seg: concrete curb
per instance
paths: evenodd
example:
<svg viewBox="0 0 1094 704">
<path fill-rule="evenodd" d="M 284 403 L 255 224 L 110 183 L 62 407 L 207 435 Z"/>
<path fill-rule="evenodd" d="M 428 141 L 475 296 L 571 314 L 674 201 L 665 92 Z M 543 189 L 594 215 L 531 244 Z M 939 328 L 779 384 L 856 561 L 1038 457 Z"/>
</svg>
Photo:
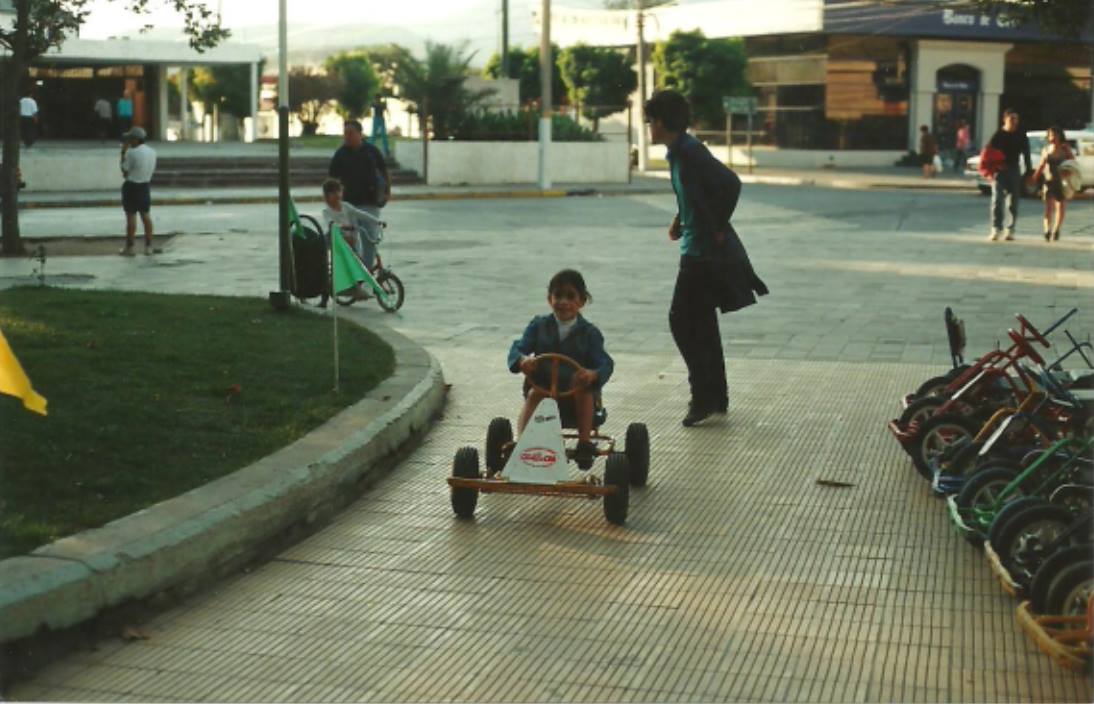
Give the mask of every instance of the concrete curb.
<svg viewBox="0 0 1094 704">
<path fill-rule="evenodd" d="M 71 628 L 114 608 L 169 592 L 184 594 L 242 567 L 288 534 L 334 514 L 390 468 L 387 460 L 426 427 L 444 405 L 446 388 L 439 362 L 423 348 L 385 325 L 370 327 L 396 350 L 396 371 L 363 399 L 291 445 L 232 474 L 99 528 L 64 538 L 24 556 L 0 560 L 0 644 Z"/>
</svg>

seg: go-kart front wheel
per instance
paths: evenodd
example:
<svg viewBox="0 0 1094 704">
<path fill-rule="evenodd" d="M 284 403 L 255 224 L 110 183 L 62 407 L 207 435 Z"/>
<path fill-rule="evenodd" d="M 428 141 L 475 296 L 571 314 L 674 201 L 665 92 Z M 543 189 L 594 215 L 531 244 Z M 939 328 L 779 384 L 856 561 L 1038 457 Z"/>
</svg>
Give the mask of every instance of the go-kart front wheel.
<svg viewBox="0 0 1094 704">
<path fill-rule="evenodd" d="M 630 485 L 629 470 L 629 464 L 626 454 L 612 452 L 607 459 L 604 475 L 604 486 L 609 487 L 616 487 L 616 492 L 604 495 L 603 509 L 606 520 L 615 525 L 623 525 L 626 521 L 629 508 L 629 489 Z"/>
<path fill-rule="evenodd" d="M 632 486 L 643 486 L 647 483 L 650 459 L 650 445 L 648 429 L 644 423 L 632 423 L 627 428 L 624 451 L 629 464 L 629 481 Z"/>
<path fill-rule="evenodd" d="M 453 465 L 453 476 L 458 478 L 473 479 L 479 479 L 478 452 L 475 447 L 463 447 L 457 451 Z M 453 510 L 458 517 L 468 519 L 473 517 L 476 507 L 479 493 L 477 489 L 462 487 L 451 487 L 451 501 Z"/>
<path fill-rule="evenodd" d="M 488 476 L 500 473 L 504 469 L 507 458 L 505 454 L 505 446 L 513 440 L 513 433 L 511 424 L 508 418 L 502 417 L 496 417 L 489 423 L 486 440 L 484 459 Z"/>
</svg>

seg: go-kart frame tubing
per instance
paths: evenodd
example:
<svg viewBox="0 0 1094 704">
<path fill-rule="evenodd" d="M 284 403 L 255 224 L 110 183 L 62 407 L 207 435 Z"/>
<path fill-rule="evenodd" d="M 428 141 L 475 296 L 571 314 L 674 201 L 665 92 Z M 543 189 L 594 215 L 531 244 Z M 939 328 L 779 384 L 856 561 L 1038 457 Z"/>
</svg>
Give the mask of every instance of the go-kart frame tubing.
<svg viewBox="0 0 1094 704">
<path fill-rule="evenodd" d="M 449 476 L 447 480 L 450 487 L 474 489 L 484 493 L 524 494 L 569 497 L 584 497 L 592 499 L 618 493 L 618 487 L 613 485 L 591 484 L 578 480 L 566 481 L 549 484 L 518 483 L 499 477 L 462 478 Z"/>
<path fill-rule="evenodd" d="M 991 571 L 1005 592 L 1009 595 L 1016 598 L 1022 598 L 1024 595 L 1024 587 L 1013 579 L 1013 577 L 1003 564 L 1001 560 L 989 541 L 985 541 L 983 546 Z"/>
<path fill-rule="evenodd" d="M 946 389 L 946 393 L 953 394 L 965 386 L 985 369 L 990 368 L 1014 356 L 1019 345 L 1012 339 L 1012 345 L 1006 350 L 997 348 L 986 353 L 960 375 L 950 382 Z M 1022 314 L 1014 315 L 1020 324 L 1019 335 L 1027 342 L 1037 341 L 1038 337 L 1045 339 L 1079 311 L 1076 307 L 1072 309 L 1043 332 L 1038 331 Z M 1068 332 L 1068 337 L 1073 343 L 1073 349 L 1062 357 L 1054 362 L 1053 365 L 1059 364 L 1063 359 L 1074 352 L 1075 346 L 1079 345 Z M 914 394 L 908 394 L 902 400 L 903 408 L 907 408 L 915 399 Z"/>
<path fill-rule="evenodd" d="M 1086 616 L 1074 616 L 1035 615 L 1032 611 L 1029 601 L 1024 601 L 1017 607 L 1016 619 L 1028 636 L 1033 640 L 1040 650 L 1066 669 L 1082 672 L 1089 668 L 1092 656 L 1091 642 L 1094 635 L 1092 612 L 1094 612 L 1094 600 L 1088 603 Z"/>
<path fill-rule="evenodd" d="M 1026 494 L 1032 496 L 1047 496 L 1046 487 L 1055 484 L 1059 484 L 1058 479 L 1064 476 L 1094 448 L 1094 437 L 1084 439 L 1066 438 L 1058 441 L 1044 451 L 1038 459 L 1023 470 L 1000 491 L 993 504 L 987 509 L 971 507 L 965 512 L 957 505 L 955 494 L 947 497 L 947 506 L 950 517 L 958 531 L 964 534 L 986 536 L 992 521 L 1008 498 L 1030 478 L 1038 472 L 1043 464 L 1053 458 L 1061 450 L 1066 449 L 1070 451 L 1070 456 L 1055 470 L 1051 472 Z"/>
<path fill-rule="evenodd" d="M 974 401 L 976 393 L 989 388 L 991 384 L 1001 382 L 1015 401 L 1035 391 L 1034 382 L 1029 372 L 1018 362 L 1026 356 L 1032 356 L 1036 360 L 1038 356 L 1026 340 L 1016 332 L 1011 330 L 1007 332 L 1015 343 L 999 359 L 1000 364 L 982 368 L 961 386 L 937 409 L 933 415 L 942 415 L 950 412 L 960 403 L 968 403 L 969 395 L 973 395 Z M 919 434 L 919 424 L 913 421 L 903 428 L 897 419 L 892 419 L 887 426 L 903 447 L 917 441 Z M 967 377 L 967 372 L 958 379 Z M 1008 372 L 1013 369 L 1015 376 Z"/>
</svg>

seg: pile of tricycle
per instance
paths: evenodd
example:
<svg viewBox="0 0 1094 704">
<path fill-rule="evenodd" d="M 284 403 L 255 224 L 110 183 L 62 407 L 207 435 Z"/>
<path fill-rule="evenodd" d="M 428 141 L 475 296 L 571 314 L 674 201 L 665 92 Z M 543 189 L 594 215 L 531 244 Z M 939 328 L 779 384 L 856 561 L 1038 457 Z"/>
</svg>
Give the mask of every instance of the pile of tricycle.
<svg viewBox="0 0 1094 704">
<path fill-rule="evenodd" d="M 1017 611 L 1017 620 L 1043 651 L 1068 668 L 1089 668 L 1094 634 L 1094 367 L 1091 342 L 1078 340 L 1064 325 L 1077 311 L 1073 309 L 1042 332 L 1023 315 L 1016 315 L 1018 326 L 1007 331 L 1008 347 L 998 346 L 972 363 L 964 363 L 965 333 L 963 324 L 948 307 L 944 315 L 954 367 L 946 374 L 930 378 L 904 398 L 901 417 L 888 422 L 891 431 L 935 494 L 945 497 L 950 519 L 959 533 L 972 545 L 982 546 L 994 574 L 1007 592 L 1023 600 Z"/>
</svg>

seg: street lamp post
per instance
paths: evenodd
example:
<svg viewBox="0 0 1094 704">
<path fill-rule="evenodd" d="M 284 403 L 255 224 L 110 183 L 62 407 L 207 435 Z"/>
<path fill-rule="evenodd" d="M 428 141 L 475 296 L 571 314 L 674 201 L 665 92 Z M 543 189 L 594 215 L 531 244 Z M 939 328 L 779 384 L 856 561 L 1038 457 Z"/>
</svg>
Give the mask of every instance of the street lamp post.
<svg viewBox="0 0 1094 704">
<path fill-rule="evenodd" d="M 541 81 L 541 115 L 539 123 L 539 185 L 542 190 L 548 190 L 551 186 L 550 175 L 548 171 L 548 156 L 551 134 L 553 64 L 550 37 L 550 0 L 542 0 L 541 21 L 540 69 Z"/>
<path fill-rule="evenodd" d="M 278 107 L 279 187 L 279 278 L 282 297 L 286 299 L 291 280 L 290 269 L 292 265 L 289 247 L 289 133 L 288 59 L 287 54 L 287 0 L 279 0 L 279 52 Z"/>
</svg>

